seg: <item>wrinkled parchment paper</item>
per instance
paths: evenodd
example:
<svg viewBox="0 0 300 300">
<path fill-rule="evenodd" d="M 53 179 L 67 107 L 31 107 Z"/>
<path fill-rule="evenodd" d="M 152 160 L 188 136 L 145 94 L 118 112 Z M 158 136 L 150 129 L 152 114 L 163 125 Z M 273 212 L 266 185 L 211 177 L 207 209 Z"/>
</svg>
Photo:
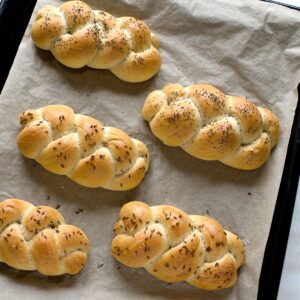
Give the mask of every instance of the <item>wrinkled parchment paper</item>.
<svg viewBox="0 0 300 300">
<path fill-rule="evenodd" d="M 81 273 L 74 277 L 64 276 L 53 278 L 44 277 L 35 272 L 18 271 L 0 264 L 0 299 L 219 299 L 256 299 L 260 270 L 284 163 L 297 97 L 296 86 L 300 79 L 300 13 L 283 7 L 257 1 L 203 1 L 153 1 L 147 0 L 102 1 L 86 1 L 94 8 L 105 10 L 116 16 L 130 15 L 145 20 L 152 30 L 158 34 L 163 62 L 161 70 L 156 77 L 144 83 L 132 84 L 120 81 L 109 72 L 85 68 L 78 70 L 69 69 L 59 64 L 50 53 L 36 48 L 31 41 L 29 26 L 26 31 L 1 97 L 0 106 L 0 175 L 0 198 L 18 197 L 40 205 L 60 206 L 60 210 L 68 222 L 82 228 L 90 238 L 91 246 L 89 261 Z M 110 244 L 113 237 L 112 229 L 120 208 L 124 203 L 136 199 L 144 201 L 151 205 L 170 204 L 177 206 L 192 214 L 209 214 L 221 222 L 224 227 L 240 235 L 246 245 L 246 261 L 239 273 L 238 282 L 234 288 L 216 292 L 201 291 L 185 283 L 167 284 L 156 279 L 142 269 L 131 269 L 116 262 L 110 254 Z M 265 165 L 256 171 L 240 171 L 225 166 L 218 162 L 207 162 L 193 158 L 180 149 L 166 146 L 153 136 L 140 114 L 145 98 L 150 91 L 161 88 L 170 81 L 187 85 L 204 82 L 212 83 L 227 93 L 250 97 L 257 105 L 267 106 L 277 114 L 281 122 L 282 132 L 280 142 Z M 127 192 L 114 192 L 101 189 L 90 189 L 79 186 L 67 178 L 49 173 L 33 161 L 23 158 L 18 152 L 15 141 L 19 128 L 18 117 L 23 110 L 55 103 L 65 104 L 74 108 L 75 112 L 91 115 L 107 125 L 118 127 L 147 144 L 152 156 L 151 168 L 145 179 L 138 188 Z M 42 0 L 37 3 L 35 11 L 46 4 L 60 5 L 60 0 Z"/>
</svg>

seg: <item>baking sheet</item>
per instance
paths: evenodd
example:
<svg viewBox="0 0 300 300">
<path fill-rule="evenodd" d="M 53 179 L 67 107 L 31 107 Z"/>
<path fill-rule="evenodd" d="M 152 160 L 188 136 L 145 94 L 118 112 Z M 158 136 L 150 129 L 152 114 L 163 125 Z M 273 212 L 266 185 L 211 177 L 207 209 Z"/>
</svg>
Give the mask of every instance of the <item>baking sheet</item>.
<svg viewBox="0 0 300 300">
<path fill-rule="evenodd" d="M 163 62 L 161 70 L 156 77 L 144 83 L 134 84 L 122 82 L 107 71 L 101 71 L 85 68 L 78 70 L 69 69 L 59 64 L 50 53 L 37 49 L 31 41 L 29 27 L 27 29 L 0 99 L 0 199 L 18 197 L 40 205 L 60 206 L 60 210 L 68 222 L 82 228 L 90 238 L 91 248 L 89 261 L 81 273 L 76 276 L 44 277 L 35 272 L 18 271 L 0 264 L 0 282 L 1 298 L 26 299 L 219 299 L 256 299 L 260 270 L 284 163 L 297 97 L 296 85 L 300 80 L 300 16 L 299 12 L 275 5 L 254 1 L 181 1 L 177 0 L 159 1 L 85 1 L 95 9 L 105 10 L 116 16 L 130 15 L 145 20 L 152 30 L 158 34 Z M 185 283 L 169 284 L 161 282 L 142 269 L 131 269 L 117 263 L 110 255 L 110 242 L 114 236 L 112 230 L 120 208 L 125 202 L 139 199 L 151 205 L 171 204 L 179 207 L 192 214 L 209 214 L 222 223 L 224 227 L 239 234 L 246 244 L 246 262 L 239 272 L 238 282 L 234 288 L 215 292 L 201 291 Z M 218 162 L 210 162 L 194 159 L 179 148 L 172 148 L 164 145 L 153 136 L 140 114 L 145 99 L 150 91 L 161 88 L 169 82 L 176 82 L 186 85 L 203 82 L 214 84 L 225 92 L 251 98 L 258 105 L 267 106 L 278 115 L 282 126 L 282 135 L 279 143 L 264 166 L 256 171 L 241 171 L 229 168 Z M 26 109 L 57 103 L 69 105 L 77 112 L 93 116 L 109 126 L 115 126 L 146 143 L 151 153 L 152 161 L 150 170 L 139 187 L 129 192 L 116 192 L 81 187 L 68 179 L 48 172 L 33 161 L 22 157 L 17 150 L 15 139 L 19 129 L 18 121 L 19 113 Z M 39 0 L 34 15 L 39 8 L 50 3 L 57 6 L 63 2 L 58 0 Z"/>
</svg>

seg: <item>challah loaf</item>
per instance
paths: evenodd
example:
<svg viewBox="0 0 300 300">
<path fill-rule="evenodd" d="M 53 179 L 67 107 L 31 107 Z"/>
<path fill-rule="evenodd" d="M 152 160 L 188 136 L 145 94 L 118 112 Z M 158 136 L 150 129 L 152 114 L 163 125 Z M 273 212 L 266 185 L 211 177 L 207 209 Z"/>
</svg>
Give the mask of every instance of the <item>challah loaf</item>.
<svg viewBox="0 0 300 300">
<path fill-rule="evenodd" d="M 215 220 L 206 216 L 188 215 L 183 211 L 175 207 L 167 205 L 154 206 L 150 207 L 142 202 L 134 201 L 124 205 L 120 211 L 119 220 L 114 227 L 114 232 L 118 235 L 113 239 L 111 247 L 113 257 L 124 265 L 134 268 L 144 267 L 150 273 L 159 279 L 168 282 L 177 282 L 184 281 L 196 287 L 209 290 L 228 288 L 235 284 L 237 277 L 237 271 L 244 261 L 244 247 L 242 241 L 234 234 L 226 230 Z"/>
<path fill-rule="evenodd" d="M 150 160 L 150 156 L 148 150 L 144 144 L 138 140 L 130 138 L 127 134 L 119 129 L 111 127 L 105 127 L 97 120 L 88 116 L 74 113 L 70 107 L 61 105 L 50 105 L 34 110 L 28 110 L 22 113 L 20 117 L 20 121 L 22 129 L 17 138 L 17 142 L 20 152 L 25 156 L 29 158 L 34 159 L 38 162 L 46 169 L 56 174 L 65 175 L 76 182 L 84 186 L 93 188 L 102 187 L 111 190 L 119 191 L 132 189 L 140 183 L 147 172 Z"/>
<path fill-rule="evenodd" d="M 32 26 L 32 38 L 35 44 L 40 48 L 46 50 L 50 50 L 56 59 L 64 65 L 73 68 L 80 68 L 86 65 L 92 68 L 101 69 L 108 69 L 119 78 L 128 82 L 139 82 L 147 80 L 156 74 L 160 67 L 161 61 L 160 54 L 158 50 L 158 41 L 156 37 L 149 29 L 145 23 L 132 17 L 126 17 L 116 18 L 108 13 L 100 10 L 92 10 L 86 3 L 79 1 L 68 1 L 57 8 L 49 5 L 42 8 L 38 13 L 35 21 Z"/>
<path fill-rule="evenodd" d="M 25 201 L 17 199 L 8 199 L 0 203 L 0 261 L 14 268 L 22 270 L 36 270 L 45 275 L 53 276 L 65 274 L 76 274 L 82 269 L 86 262 L 89 248 L 89 242 L 84 232 L 75 226 L 65 224 L 64 218 L 56 209 L 46 206 L 35 206 Z"/>
<path fill-rule="evenodd" d="M 256 106 L 248 100 L 237 96 L 228 96 L 213 86 L 206 84 L 197 84 L 185 88 L 178 84 L 169 84 L 162 89 L 151 92 L 145 102 L 142 112 L 144 119 L 148 121 L 153 134 L 165 144 L 171 146 L 179 146 L 188 153 L 197 158 L 207 160 L 218 160 L 227 165 L 238 169 L 251 170 L 260 167 L 268 158 L 272 149 L 278 142 L 280 131 L 280 126 L 277 117 L 268 109 Z"/>
</svg>

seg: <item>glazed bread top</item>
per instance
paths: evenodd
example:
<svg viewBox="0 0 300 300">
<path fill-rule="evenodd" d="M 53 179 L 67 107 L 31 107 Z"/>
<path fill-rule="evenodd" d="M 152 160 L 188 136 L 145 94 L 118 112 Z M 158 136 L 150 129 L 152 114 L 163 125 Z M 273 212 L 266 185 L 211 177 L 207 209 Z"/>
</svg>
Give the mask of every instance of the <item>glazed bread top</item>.
<svg viewBox="0 0 300 300">
<path fill-rule="evenodd" d="M 112 255 L 120 262 L 127 266 L 135 268 L 143 267 L 154 276 L 166 282 L 175 282 L 184 281 L 196 287 L 209 290 L 213 290 L 231 287 L 236 281 L 238 268 L 244 263 L 244 246 L 241 240 L 234 234 L 226 230 L 215 220 L 206 216 L 188 215 L 183 211 L 175 207 L 167 205 L 154 206 L 150 207 L 144 203 L 137 201 L 126 203 L 121 209 L 118 222 L 114 226 L 115 237 L 112 242 Z"/>
<path fill-rule="evenodd" d="M 116 18 L 108 13 L 100 10 L 92 10 L 86 3 L 79 1 L 69 1 L 64 3 L 57 8 L 50 5 L 43 7 L 38 13 L 32 27 L 32 38 L 35 44 L 40 48 L 46 50 L 50 50 L 56 59 L 64 65 L 73 68 L 80 68 L 86 65 L 92 68 L 101 69 L 108 69 L 119 78 L 128 82 L 139 82 L 147 80 L 156 74 L 160 67 L 161 61 L 160 54 L 158 50 L 158 40 L 145 23 L 132 17 L 126 17 Z"/>
<path fill-rule="evenodd" d="M 278 143 L 280 132 L 280 127 L 278 119 L 268 108 L 258 107 L 245 98 L 225 95 L 222 91 L 208 84 L 196 84 L 185 88 L 178 84 L 169 84 L 161 90 L 157 90 L 150 93 L 145 102 L 142 112 L 144 119 L 148 121 L 153 134 L 168 146 L 179 146 L 188 153 L 197 158 L 207 160 L 218 160 L 227 165 L 238 169 L 251 170 L 260 167 L 269 157 L 272 148 Z"/>
<path fill-rule="evenodd" d="M 14 268 L 22 270 L 36 270 L 45 275 L 52 276 L 64 274 L 75 274 L 79 272 L 86 263 L 89 247 L 89 243 L 88 239 L 82 230 L 72 225 L 67 225 L 62 215 L 56 209 L 46 206 L 35 206 L 25 201 L 17 199 L 10 199 L 0 202 L 0 261 Z"/>
<path fill-rule="evenodd" d="M 34 110 L 28 110 L 22 113 L 20 117 L 20 121 L 22 128 L 17 138 L 17 142 L 20 152 L 25 156 L 29 158 L 34 159 L 38 162 L 46 169 L 56 174 L 65 175 L 76 182 L 84 186 L 93 188 L 100 187 L 112 190 L 120 191 L 132 189 L 138 185 L 144 177 L 148 169 L 150 161 L 150 156 L 147 147 L 140 141 L 129 137 L 126 133 L 119 129 L 111 127 L 104 127 L 100 122 L 93 118 L 85 115 L 75 114 L 70 107 L 62 105 L 50 105 Z"/>
</svg>

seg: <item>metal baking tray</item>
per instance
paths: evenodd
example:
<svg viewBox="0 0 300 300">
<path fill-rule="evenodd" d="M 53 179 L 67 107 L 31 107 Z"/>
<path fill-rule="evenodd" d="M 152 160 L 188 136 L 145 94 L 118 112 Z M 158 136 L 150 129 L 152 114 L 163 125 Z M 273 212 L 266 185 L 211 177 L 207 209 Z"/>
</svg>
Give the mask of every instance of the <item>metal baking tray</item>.
<svg viewBox="0 0 300 300">
<path fill-rule="evenodd" d="M 266 247 L 260 276 L 258 294 L 258 299 L 276 299 L 279 286 L 292 218 L 300 170 L 300 102 L 298 97 L 298 102 L 296 110 L 285 163 L 280 186 L 269 235 Z M 2 90 L 16 54 L 23 35 L 37 0 L 0 0 L 0 26 L 2 41 L 1 50 L 0 87 L 0 91 Z M 300 89 L 300 85 L 298 85 L 298 96 Z"/>
</svg>

